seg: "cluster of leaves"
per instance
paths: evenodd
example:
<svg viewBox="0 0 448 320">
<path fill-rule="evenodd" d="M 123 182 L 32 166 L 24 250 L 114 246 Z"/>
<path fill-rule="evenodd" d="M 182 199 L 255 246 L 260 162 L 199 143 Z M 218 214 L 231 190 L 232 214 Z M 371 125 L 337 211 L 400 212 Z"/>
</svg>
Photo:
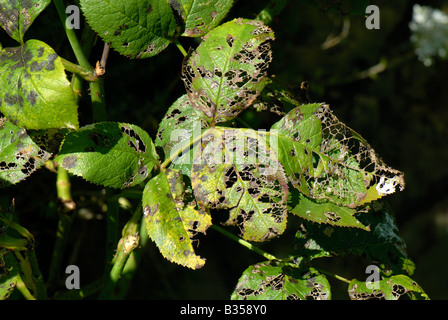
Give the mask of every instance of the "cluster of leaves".
<svg viewBox="0 0 448 320">
<path fill-rule="evenodd" d="M 194 244 L 197 233 L 204 233 L 212 224 L 212 214 L 218 209 L 230 212 L 226 225 L 239 227 L 241 238 L 247 241 L 266 241 L 279 236 L 285 231 L 288 213 L 303 217 L 303 224 L 297 233 L 294 250 L 287 259 L 265 262 L 249 267 L 239 280 L 232 299 L 330 299 L 332 294 L 326 276 L 311 266 L 312 259 L 345 254 L 362 254 L 381 264 L 383 275 L 378 291 L 372 290 L 356 279 L 349 284 L 350 298 L 386 297 L 395 299 L 405 293 L 426 296 L 420 287 L 402 273 L 412 274 L 412 267 L 396 229 L 391 212 L 379 201 L 383 196 L 404 188 L 403 174 L 387 166 L 362 137 L 339 121 L 325 103 L 303 104 L 266 74 L 272 58 L 271 43 L 274 39 L 274 32 L 260 21 L 240 18 L 220 24 L 232 5 L 232 1 L 215 0 L 205 1 L 183 0 L 113 1 L 80 0 L 82 11 L 93 30 L 116 51 L 130 58 L 141 59 L 159 54 L 179 37 L 202 37 L 199 46 L 186 55 L 181 71 L 186 93 L 174 102 L 161 122 L 155 141 L 137 125 L 118 122 L 101 122 L 79 127 L 75 95 L 67 79 L 61 59 L 47 44 L 37 40 L 23 41 L 24 32 L 50 1 L 0 1 L 0 25 L 21 44 L 17 48 L 3 48 L 0 54 L 1 87 L 0 110 L 4 115 L 0 123 L 0 176 L 2 187 L 20 182 L 50 159 L 71 173 L 101 186 L 122 189 L 144 184 L 142 198 L 143 218 L 149 236 L 166 259 L 192 269 L 202 268 L 206 260 L 197 254 Z M 246 109 L 277 110 L 284 117 L 267 130 L 236 127 L 234 120 Z M 0 266 L 9 265 L 9 256 L 1 251 Z"/>
</svg>

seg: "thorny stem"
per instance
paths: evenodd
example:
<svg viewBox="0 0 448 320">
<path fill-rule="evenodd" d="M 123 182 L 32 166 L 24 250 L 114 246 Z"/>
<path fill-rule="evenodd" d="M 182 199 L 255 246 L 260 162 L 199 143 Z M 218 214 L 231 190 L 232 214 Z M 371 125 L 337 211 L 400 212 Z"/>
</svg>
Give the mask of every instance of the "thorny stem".
<svg viewBox="0 0 448 320">
<path fill-rule="evenodd" d="M 105 100 L 104 95 L 104 82 L 102 77 L 96 82 L 89 82 L 90 91 L 93 111 L 93 122 L 101 122 L 107 120 L 107 116 Z M 103 54 L 100 63 L 101 67 L 105 68 L 107 58 L 109 50 L 109 46 L 106 44 L 104 44 Z"/>
<path fill-rule="evenodd" d="M 269 260 L 280 260 L 275 257 L 275 256 L 271 254 L 266 252 L 247 241 L 238 237 L 224 229 L 220 227 L 215 225 L 211 225 L 211 229 L 212 228 L 231 239 L 237 242 L 250 250 L 255 252 L 260 255 Z"/>
</svg>

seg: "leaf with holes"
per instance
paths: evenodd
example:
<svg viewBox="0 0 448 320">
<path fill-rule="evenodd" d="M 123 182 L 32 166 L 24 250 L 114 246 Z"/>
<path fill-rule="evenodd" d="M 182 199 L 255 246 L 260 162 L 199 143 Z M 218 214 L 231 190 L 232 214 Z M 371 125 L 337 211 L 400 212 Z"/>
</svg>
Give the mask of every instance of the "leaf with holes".
<svg viewBox="0 0 448 320">
<path fill-rule="evenodd" d="M 12 251 L 2 248 L 0 248 L 0 300 L 6 300 L 11 294 L 14 290 L 17 284 L 20 280 L 19 269 L 18 263 L 12 252 Z"/>
<path fill-rule="evenodd" d="M 184 62 L 182 75 L 188 95 L 193 106 L 208 123 L 214 124 L 232 119 L 253 102 L 266 84 L 266 71 L 272 58 L 270 43 L 274 38 L 272 30 L 260 22 L 255 20 L 236 19 L 221 25 L 209 32 L 196 50 L 187 56 Z"/>
<path fill-rule="evenodd" d="M 411 276 L 414 270 L 414 265 L 407 255 L 405 242 L 400 236 L 395 222 L 394 215 L 389 206 L 385 203 L 376 202 L 365 212 L 357 213 L 354 217 L 371 230 L 368 231 L 357 228 L 340 228 L 325 224 L 320 225 L 315 223 L 304 221 L 301 228 L 296 234 L 296 243 L 292 255 L 298 257 L 307 257 L 314 258 L 335 256 L 351 254 L 366 256 L 373 261 L 377 261 L 383 269 L 391 270 L 397 273 L 407 272 Z"/>
<path fill-rule="evenodd" d="M 182 19 L 185 25 L 184 29 L 183 36 L 194 37 L 202 36 L 218 25 L 228 12 L 233 4 L 233 0 L 210 0 L 206 1 L 202 0 L 172 0 L 169 2 L 172 7 Z"/>
<path fill-rule="evenodd" d="M 354 227 L 369 231 L 369 228 L 363 225 L 359 220 L 355 218 L 355 214 L 359 211 L 346 207 L 337 205 L 327 200 L 315 199 L 311 199 L 307 197 L 295 190 L 292 190 L 291 200 L 293 202 L 289 204 L 292 208 L 289 210 L 294 214 L 310 221 L 343 227 Z"/>
<path fill-rule="evenodd" d="M 167 169 L 166 172 L 161 172 L 147 183 L 143 192 L 143 210 L 146 227 L 149 236 L 155 243 L 163 256 L 170 261 L 194 269 L 200 268 L 205 264 L 205 260 L 196 254 L 193 246 L 194 236 L 199 232 L 204 233 L 211 224 L 211 217 L 206 211 L 198 209 L 193 200 L 184 204 L 184 189 L 183 185 L 182 174 L 180 170 L 175 170 Z"/>
<path fill-rule="evenodd" d="M 154 145 L 147 132 L 134 125 L 124 123 L 104 122 L 85 126 L 76 131 L 68 133 L 61 147 L 59 154 L 55 159 L 60 165 L 71 173 L 82 177 L 86 180 L 93 183 L 114 188 L 124 188 L 136 185 L 144 181 L 158 160 Z"/>
<path fill-rule="evenodd" d="M 376 200 L 387 194 L 393 193 L 398 187 L 401 191 L 404 187 L 404 179 L 402 173 L 387 166 L 376 154 L 370 145 L 357 133 L 340 122 L 333 114 L 328 105 L 315 103 L 299 106 L 292 110 L 282 119 L 271 127 L 271 135 L 277 136 L 278 144 L 278 156 L 291 183 L 306 196 L 317 199 L 326 199 L 339 205 L 355 208 L 369 201 Z"/>
<path fill-rule="evenodd" d="M 17 125 L 27 129 L 78 128 L 78 116 L 75 95 L 67 78 L 61 60 L 51 47 L 45 43 L 37 40 L 29 40 L 23 46 L 11 48 L 4 48 L 0 53 L 0 89 L 0 111 L 11 121 Z"/>
<path fill-rule="evenodd" d="M 3 187 L 20 182 L 29 176 L 37 169 L 43 165 L 46 160 L 52 155 L 40 148 L 28 135 L 26 130 L 16 126 L 6 119 L 2 117 L 0 120 L 0 187 Z"/>
<path fill-rule="evenodd" d="M 331 295 L 330 284 L 324 275 L 320 274 L 315 269 L 302 270 L 288 266 L 283 265 L 278 262 L 263 262 L 249 267 L 243 273 L 231 297 L 232 300 L 303 300 L 307 299 L 320 300 L 327 300 L 331 299 Z"/>
<path fill-rule="evenodd" d="M 204 134 L 200 145 L 195 151 L 193 165 L 191 171 L 191 182 L 198 203 L 205 208 L 224 209 L 230 209 L 230 216 L 226 224 L 238 226 L 241 230 L 244 239 L 252 241 L 264 241 L 279 235 L 285 230 L 287 213 L 286 200 L 288 189 L 286 178 L 275 154 L 266 141 L 266 136 L 250 129 L 234 129 L 217 127 L 208 129 Z"/>
<path fill-rule="evenodd" d="M 165 159 L 172 158 L 170 167 L 182 169 L 183 174 L 190 175 L 191 167 L 193 160 L 193 151 L 197 145 L 193 142 L 199 139 L 202 133 L 202 130 L 209 126 L 198 114 L 192 107 L 187 95 L 185 94 L 176 100 L 166 113 L 160 124 L 155 143 L 156 147 L 162 147 L 165 155 Z"/>
<path fill-rule="evenodd" d="M 401 275 L 383 276 L 381 280 L 370 282 L 354 279 L 350 282 L 348 291 L 349 295 L 352 300 L 363 300 L 374 299 L 397 300 L 401 297 L 406 294 L 410 296 L 412 300 L 429 300 L 428 296 L 420 286 L 413 280 L 407 276 L 399 274 Z"/>
<path fill-rule="evenodd" d="M 0 26 L 14 39 L 23 45 L 23 37 L 25 33 L 36 18 L 48 5 L 52 0 L 23 0 L 19 1 L 15 0 L 0 0 Z"/>
<path fill-rule="evenodd" d="M 166 0 L 117 0 L 113 1 L 81 0 L 80 2 L 83 13 L 92 29 L 107 43 L 118 52 L 126 57 L 140 59 L 147 58 L 156 55 L 165 49 L 170 43 L 174 35 L 176 28 L 175 18 L 171 8 Z"/>
</svg>

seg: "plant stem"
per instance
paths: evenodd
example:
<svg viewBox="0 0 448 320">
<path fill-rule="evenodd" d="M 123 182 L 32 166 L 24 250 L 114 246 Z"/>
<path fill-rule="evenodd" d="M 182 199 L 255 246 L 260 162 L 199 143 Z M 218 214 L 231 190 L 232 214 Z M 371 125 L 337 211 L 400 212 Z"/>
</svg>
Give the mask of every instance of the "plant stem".
<svg viewBox="0 0 448 320">
<path fill-rule="evenodd" d="M 98 80 L 100 79 L 96 76 L 94 74 L 91 70 L 88 70 L 61 57 L 60 58 L 61 60 L 65 69 L 70 72 L 80 75 L 84 80 L 93 82 Z"/>
<path fill-rule="evenodd" d="M 339 275 L 326 271 L 317 268 L 313 268 L 316 269 L 319 273 L 326 274 L 324 275 L 330 276 L 334 278 L 349 284 L 351 281 Z"/>
<path fill-rule="evenodd" d="M 65 12 L 65 6 L 62 0 L 53 0 L 55 6 L 69 41 L 73 51 L 80 66 L 86 69 L 93 74 L 93 68 L 86 57 L 82 48 L 78 40 L 74 29 L 67 28 L 66 23 L 67 16 Z"/>
<path fill-rule="evenodd" d="M 114 290 L 117 286 L 119 280 L 122 275 L 125 265 L 130 255 L 137 246 L 138 246 L 140 238 L 139 237 L 139 232 L 142 213 L 140 205 L 131 218 L 123 229 L 122 233 L 123 235 L 118 244 L 117 249 L 117 253 L 115 257 L 114 262 L 107 281 L 105 285 L 98 298 L 102 300 L 107 299 L 111 299 L 114 294 Z"/>
<path fill-rule="evenodd" d="M 27 257 L 30 263 L 32 271 L 33 278 L 36 286 L 36 290 L 37 298 L 40 299 L 46 300 L 47 298 L 46 289 L 41 272 L 39 268 L 36 256 L 34 250 L 30 250 L 32 251 L 27 252 Z"/>
<path fill-rule="evenodd" d="M 270 254 L 255 246 L 249 242 L 236 236 L 235 235 L 220 227 L 215 225 L 211 225 L 211 229 L 212 228 L 231 239 L 237 242 L 250 250 L 255 252 L 260 255 L 269 260 L 280 260 L 274 256 L 275 255 Z"/>
<path fill-rule="evenodd" d="M 118 197 L 113 194 L 115 190 L 108 189 L 106 191 L 107 203 L 106 240 L 106 248 L 105 271 L 108 272 L 110 271 L 110 264 L 113 258 L 113 252 L 118 241 L 118 224 L 119 212 Z"/>
<path fill-rule="evenodd" d="M 57 179 L 56 184 L 58 200 L 60 203 L 58 210 L 59 217 L 58 226 L 56 233 L 56 238 L 51 260 L 49 272 L 48 283 L 49 288 L 56 286 L 59 281 L 60 272 L 64 253 L 67 243 L 71 227 L 74 217 L 73 213 L 76 207 L 76 205 L 71 196 L 71 185 L 68 172 L 63 168 L 59 166 L 57 170 Z"/>
<path fill-rule="evenodd" d="M 187 56 L 187 52 L 177 38 L 174 41 L 174 43 L 179 50 L 185 58 Z"/>
</svg>

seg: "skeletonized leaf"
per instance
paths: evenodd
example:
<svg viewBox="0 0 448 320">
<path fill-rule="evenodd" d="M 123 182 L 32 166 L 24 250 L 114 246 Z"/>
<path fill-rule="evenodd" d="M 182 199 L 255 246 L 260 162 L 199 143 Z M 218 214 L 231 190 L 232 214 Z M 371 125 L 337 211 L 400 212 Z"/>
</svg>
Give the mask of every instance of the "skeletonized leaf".
<svg viewBox="0 0 448 320">
<path fill-rule="evenodd" d="M 354 216 L 358 211 L 354 209 L 343 206 L 340 206 L 326 200 L 317 200 L 308 198 L 304 195 L 293 191 L 292 201 L 292 207 L 290 211 L 296 215 L 308 220 L 319 223 L 321 223 L 344 227 L 354 227 L 363 229 L 368 231 L 370 229 L 364 225 Z M 296 196 L 295 193 L 298 193 Z"/>
<path fill-rule="evenodd" d="M 195 151 L 193 165 L 191 171 L 191 181 L 197 201 L 202 206 L 207 208 L 230 209 L 230 216 L 226 224 L 238 226 L 241 230 L 243 238 L 252 241 L 264 241 L 279 235 L 285 230 L 287 213 L 286 200 L 288 189 L 287 182 L 280 164 L 274 153 L 265 141 L 266 137 L 253 130 L 245 129 L 215 128 L 204 133 L 201 144 Z"/>
<path fill-rule="evenodd" d="M 299 269 L 285 266 L 277 262 L 263 262 L 249 267 L 243 273 L 231 297 L 232 300 L 303 300 L 307 299 L 320 300 L 327 300 L 331 299 L 331 294 L 330 285 L 325 276 L 312 269 L 303 271 Z"/>
<path fill-rule="evenodd" d="M 2 187 L 14 184 L 25 179 L 37 169 L 42 166 L 45 161 L 50 157 L 50 154 L 39 147 L 28 135 L 25 129 L 16 126 L 4 118 L 0 118 L 0 186 Z"/>
<path fill-rule="evenodd" d="M 150 57 L 156 55 L 166 48 L 170 43 L 176 29 L 175 19 L 171 8 L 166 0 L 117 0 L 113 1 L 81 0 L 80 2 L 83 13 L 93 30 L 107 43 L 114 49 L 121 54 L 131 58 L 141 59 Z"/>
<path fill-rule="evenodd" d="M 0 111 L 11 121 L 17 125 L 27 129 L 78 128 L 78 116 L 75 95 L 67 78 L 61 60 L 51 47 L 45 43 L 37 40 L 29 40 L 22 47 L 6 48 L 0 51 L 0 89 Z"/>
<path fill-rule="evenodd" d="M 210 0 L 206 1 L 202 0 L 171 0 L 170 3 L 171 7 L 180 15 L 185 24 L 185 29 L 182 35 L 190 37 L 197 37 L 203 35 L 218 25 L 223 18 L 224 18 L 232 6 L 234 0 Z"/>
<path fill-rule="evenodd" d="M 64 141 L 59 154 L 55 159 L 59 164 L 71 173 L 78 175 L 90 182 L 101 185 L 116 188 L 124 188 L 136 185 L 144 181 L 158 160 L 154 145 L 147 132 L 132 124 L 109 122 L 103 122 L 85 126 L 76 131 L 68 133 Z"/>
<path fill-rule="evenodd" d="M 193 160 L 193 151 L 197 144 L 189 145 L 202 134 L 202 129 L 206 128 L 207 124 L 192 107 L 187 95 L 185 94 L 176 100 L 166 113 L 159 125 L 159 128 L 155 142 L 155 146 L 162 147 L 165 155 L 165 159 L 172 156 L 171 168 L 181 168 L 184 174 L 190 175 L 191 167 Z"/>
<path fill-rule="evenodd" d="M 192 237 L 198 232 L 204 233 L 211 224 L 211 216 L 206 212 L 196 208 L 195 202 L 184 203 L 184 190 L 181 170 L 175 170 L 167 169 L 166 172 L 161 172 L 147 183 L 143 192 L 143 210 L 146 227 L 149 236 L 155 243 L 163 256 L 170 261 L 194 269 L 202 268 L 206 260 L 195 254 Z"/>
<path fill-rule="evenodd" d="M 368 227 L 370 231 L 363 230 L 358 228 L 341 228 L 326 224 L 318 224 L 304 221 L 303 226 L 296 234 L 296 243 L 293 255 L 299 257 L 308 257 L 313 258 L 353 254 L 367 256 L 370 260 L 379 262 L 385 269 L 392 270 L 396 273 L 402 273 L 403 271 L 411 275 L 414 270 L 413 262 L 408 258 L 404 241 L 399 234 L 395 221 L 393 213 L 386 203 L 375 202 L 371 207 L 369 211 L 358 214 L 355 217 L 364 225 Z"/>
<path fill-rule="evenodd" d="M 350 282 L 348 290 L 349 295 L 352 300 L 364 300 L 373 299 L 398 300 L 402 295 L 409 294 L 415 300 L 429 300 L 428 296 L 420 286 L 413 280 L 407 276 L 399 274 L 401 275 L 385 276 L 380 280 L 373 282 L 362 281 L 354 279 Z"/>
<path fill-rule="evenodd" d="M 328 105 L 315 103 L 298 106 L 292 110 L 282 119 L 271 127 L 271 135 L 278 137 L 278 156 L 290 181 L 296 188 L 307 196 L 318 199 L 326 199 L 340 205 L 344 205 L 350 208 L 354 208 L 370 201 L 376 200 L 387 194 L 393 193 L 397 188 L 401 191 L 404 187 L 403 173 L 387 166 L 376 154 L 370 145 L 357 133 L 340 122 L 333 114 Z"/>
<path fill-rule="evenodd" d="M 51 0 L 2 0 L 0 3 L 0 25 L 10 36 L 21 44 L 23 44 L 23 38 L 24 34 L 39 14 L 47 7 Z"/>
<path fill-rule="evenodd" d="M 188 95 L 194 108 L 199 111 L 201 116 L 211 124 L 228 121 L 233 118 L 252 103 L 266 84 L 266 71 L 272 58 L 269 40 L 275 39 L 272 30 L 259 21 L 253 20 L 236 19 L 221 25 L 209 32 L 196 50 L 185 58 L 183 69 L 183 78 Z"/>
</svg>

